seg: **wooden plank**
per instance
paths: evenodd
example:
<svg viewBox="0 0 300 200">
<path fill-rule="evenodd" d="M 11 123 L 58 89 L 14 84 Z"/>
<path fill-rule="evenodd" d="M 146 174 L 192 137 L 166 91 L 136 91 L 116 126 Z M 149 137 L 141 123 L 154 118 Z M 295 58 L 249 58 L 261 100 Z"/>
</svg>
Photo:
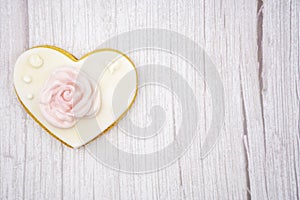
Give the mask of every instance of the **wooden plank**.
<svg viewBox="0 0 300 200">
<path fill-rule="evenodd" d="M 264 1 L 263 15 L 262 19 L 263 23 L 262 48 L 262 56 L 261 77 L 262 81 L 261 92 L 263 99 L 263 111 L 265 134 L 265 141 L 266 149 L 264 162 L 267 194 L 270 199 L 300 199 L 299 183 L 300 177 L 300 167 L 299 135 L 300 131 L 299 122 L 299 86 L 300 82 L 299 63 L 299 1 L 292 1 Z"/>
<path fill-rule="evenodd" d="M 260 56 L 261 49 L 260 45 L 261 41 L 261 23 L 262 5 L 259 0 L 252 10 L 252 17 L 256 21 L 244 21 L 247 11 L 242 12 L 240 30 L 243 41 L 252 41 L 242 44 L 239 52 L 240 60 L 240 65 L 239 70 L 241 83 L 240 84 L 243 117 L 244 139 L 246 154 L 246 169 L 248 172 L 247 182 L 248 198 L 259 199 L 267 199 L 267 185 L 264 174 L 265 158 L 265 153 L 266 151 L 264 133 L 265 132 L 262 100 L 261 93 L 261 60 L 261 54 Z M 243 8 L 247 10 L 247 7 Z"/>
<path fill-rule="evenodd" d="M 24 184 L 26 177 L 27 162 L 29 162 L 26 152 L 27 141 L 27 133 L 26 126 L 28 117 L 25 111 L 21 107 L 14 93 L 13 84 L 13 67 L 16 60 L 20 53 L 28 48 L 28 20 L 26 8 L 27 7 L 26 2 L 20 1 L 12 1 L 1 3 L 0 22 L 1 37 L 0 44 L 1 50 L 0 57 L 1 61 L 0 86 L 1 99 L 0 97 L 0 115 L 1 119 L 0 132 L 1 137 L 0 144 L 0 199 L 20 199 L 24 198 L 25 189 Z"/>
<path fill-rule="evenodd" d="M 221 131 L 216 146 L 203 161 L 201 157 L 201 146 L 206 135 L 200 130 L 208 130 L 210 124 L 210 120 L 209 116 L 211 111 L 209 106 L 210 98 L 208 89 L 197 86 L 198 91 L 197 95 L 205 97 L 201 100 L 204 104 L 201 110 L 206 112 L 202 118 L 204 122 L 201 127 L 199 132 L 201 135 L 193 145 L 190 151 L 181 159 L 183 179 L 183 186 L 186 191 L 188 199 L 192 198 L 196 199 L 200 198 L 209 199 L 242 199 L 247 197 L 247 183 L 246 179 L 247 173 L 245 167 L 245 159 L 242 139 L 243 131 L 242 120 L 243 116 L 240 95 L 240 91 L 239 68 L 246 65 L 239 66 L 239 61 L 240 57 L 238 53 L 241 46 L 250 46 L 253 41 L 243 36 L 243 32 L 239 28 L 246 22 L 250 23 L 249 28 L 255 29 L 255 16 L 256 4 L 248 1 L 242 2 L 206 1 L 202 3 L 196 2 L 189 6 L 178 3 L 179 16 L 194 15 L 193 19 L 201 19 L 194 24 L 194 30 L 188 30 L 188 19 L 180 19 L 174 24 L 178 24 L 175 30 L 191 37 L 197 42 L 204 45 L 206 51 L 211 57 L 221 75 L 224 87 L 225 99 L 225 117 L 224 126 Z M 239 15 L 243 15 L 243 21 L 236 20 Z M 255 51 L 253 47 L 248 49 L 249 53 Z M 204 88 L 204 94 L 200 93 Z M 246 4 L 247 9 L 243 8 Z"/>
</svg>

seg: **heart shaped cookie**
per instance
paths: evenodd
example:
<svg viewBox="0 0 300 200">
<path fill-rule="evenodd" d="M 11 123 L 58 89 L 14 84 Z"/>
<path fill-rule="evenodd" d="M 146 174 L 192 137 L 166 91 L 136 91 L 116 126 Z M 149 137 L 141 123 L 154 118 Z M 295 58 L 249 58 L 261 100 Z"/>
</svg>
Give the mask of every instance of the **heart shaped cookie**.
<svg viewBox="0 0 300 200">
<path fill-rule="evenodd" d="M 15 90 L 19 100 L 29 114 L 50 134 L 68 146 L 76 148 L 88 143 L 112 127 L 126 112 L 130 107 L 134 101 L 137 93 L 137 73 L 133 63 L 127 56 L 116 50 L 110 49 L 103 49 L 94 51 L 86 55 L 80 59 L 76 59 L 73 55 L 61 49 L 51 46 L 39 46 L 28 50 L 19 56 L 15 65 L 14 74 L 14 82 Z"/>
</svg>

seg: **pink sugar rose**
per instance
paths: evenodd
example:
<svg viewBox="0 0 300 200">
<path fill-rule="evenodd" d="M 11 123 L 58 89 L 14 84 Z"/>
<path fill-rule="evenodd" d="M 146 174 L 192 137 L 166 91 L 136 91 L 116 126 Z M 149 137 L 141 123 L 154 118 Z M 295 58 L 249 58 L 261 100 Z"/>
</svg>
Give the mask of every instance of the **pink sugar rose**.
<svg viewBox="0 0 300 200">
<path fill-rule="evenodd" d="M 84 117 L 90 117 L 95 115 L 99 111 L 101 103 L 100 100 L 100 92 L 98 87 L 96 83 L 90 79 L 87 75 L 75 68 L 71 67 L 64 67 L 56 70 L 52 73 L 48 81 L 46 81 L 45 85 L 40 94 L 40 103 L 39 101 L 40 109 L 42 114 L 49 123 L 59 128 L 69 128 L 75 125 L 78 120 Z"/>
</svg>

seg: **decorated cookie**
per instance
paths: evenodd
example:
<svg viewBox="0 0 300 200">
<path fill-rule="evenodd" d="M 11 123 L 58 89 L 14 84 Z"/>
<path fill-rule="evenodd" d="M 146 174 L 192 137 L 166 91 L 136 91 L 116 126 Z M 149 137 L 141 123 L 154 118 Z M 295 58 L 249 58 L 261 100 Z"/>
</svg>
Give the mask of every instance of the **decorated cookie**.
<svg viewBox="0 0 300 200">
<path fill-rule="evenodd" d="M 126 112 L 132 104 L 136 96 L 137 90 L 137 74 L 133 64 L 129 58 L 120 52 L 110 49 L 97 50 L 88 54 L 79 60 L 67 52 L 56 47 L 48 46 L 35 47 L 23 53 L 18 59 L 15 65 L 14 74 L 14 84 L 16 93 L 21 103 L 29 114 L 50 134 L 67 145 L 74 148 L 79 147 L 89 142 L 106 131 L 116 123 Z"/>
</svg>

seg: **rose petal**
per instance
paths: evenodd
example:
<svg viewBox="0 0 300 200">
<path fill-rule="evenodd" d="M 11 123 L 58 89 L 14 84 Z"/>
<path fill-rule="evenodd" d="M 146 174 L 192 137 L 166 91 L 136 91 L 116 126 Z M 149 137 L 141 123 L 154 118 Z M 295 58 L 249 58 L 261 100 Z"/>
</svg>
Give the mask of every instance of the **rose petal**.
<svg viewBox="0 0 300 200">
<path fill-rule="evenodd" d="M 47 121 L 53 125 L 57 127 L 64 128 L 69 128 L 73 126 L 77 121 L 79 119 L 83 117 L 89 117 L 97 113 L 100 108 L 101 104 L 100 99 L 100 93 L 99 89 L 95 83 L 85 74 L 81 72 L 75 68 L 67 67 L 63 67 L 53 72 L 48 81 L 47 81 L 43 90 L 41 90 L 40 99 L 40 104 L 41 112 Z"/>
</svg>

